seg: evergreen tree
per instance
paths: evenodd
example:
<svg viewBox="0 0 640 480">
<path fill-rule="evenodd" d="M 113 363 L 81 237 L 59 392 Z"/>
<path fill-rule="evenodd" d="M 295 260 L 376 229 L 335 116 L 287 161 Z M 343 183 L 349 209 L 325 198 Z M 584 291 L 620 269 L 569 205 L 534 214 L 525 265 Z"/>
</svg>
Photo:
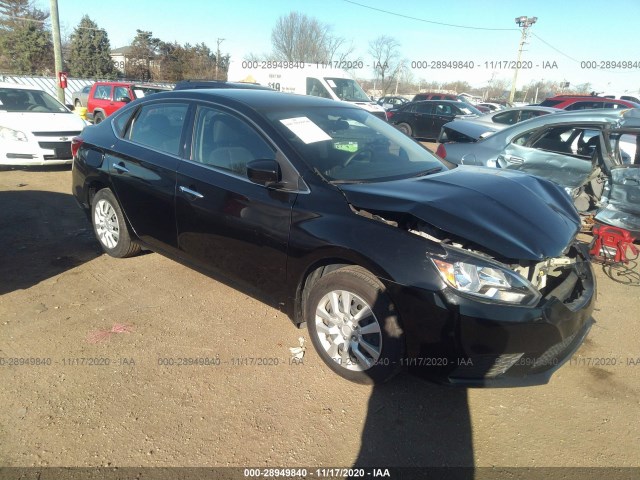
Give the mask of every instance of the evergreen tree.
<svg viewBox="0 0 640 480">
<path fill-rule="evenodd" d="M 110 55 L 111 48 L 107 33 L 101 28 L 85 14 L 71 36 L 69 67 L 69 72 L 73 77 L 92 78 L 115 78 L 115 68 Z"/>
<path fill-rule="evenodd" d="M 54 68 L 53 46 L 50 32 L 47 28 L 45 23 L 50 14 L 36 8 L 31 0 L 0 0 L 0 68 L 18 74 L 50 74 Z"/>
<path fill-rule="evenodd" d="M 157 38 L 152 37 L 152 32 L 148 31 L 143 31 L 138 29 L 135 37 L 131 45 L 131 50 L 125 73 L 128 78 L 136 79 L 146 81 L 157 78 L 157 74 L 153 74 L 157 67 L 156 58 L 161 46 L 161 41 Z"/>
</svg>

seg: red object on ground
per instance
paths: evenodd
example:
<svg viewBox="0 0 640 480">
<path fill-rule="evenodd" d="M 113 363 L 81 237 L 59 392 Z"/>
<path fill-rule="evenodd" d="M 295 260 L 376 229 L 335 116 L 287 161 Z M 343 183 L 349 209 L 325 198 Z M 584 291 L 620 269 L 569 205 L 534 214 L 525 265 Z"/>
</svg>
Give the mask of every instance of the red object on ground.
<svg viewBox="0 0 640 480">
<path fill-rule="evenodd" d="M 596 260 L 605 263 L 628 263 L 630 259 L 626 255 L 629 250 L 633 256 L 637 257 L 639 253 L 637 248 L 633 243 L 635 240 L 629 231 L 621 228 L 610 226 L 597 226 L 593 228 L 594 240 L 589 254 Z"/>
</svg>

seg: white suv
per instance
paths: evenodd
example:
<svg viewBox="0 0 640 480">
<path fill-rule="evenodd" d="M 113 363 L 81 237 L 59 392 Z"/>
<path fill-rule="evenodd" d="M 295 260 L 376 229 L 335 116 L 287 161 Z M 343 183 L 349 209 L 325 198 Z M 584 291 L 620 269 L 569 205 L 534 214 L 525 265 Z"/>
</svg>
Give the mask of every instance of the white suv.
<svg viewBox="0 0 640 480">
<path fill-rule="evenodd" d="M 37 87 L 8 83 L 0 83 L 0 165 L 32 166 L 45 165 L 68 164 L 72 163 L 71 139 L 80 134 L 87 123 L 50 95 Z"/>
</svg>

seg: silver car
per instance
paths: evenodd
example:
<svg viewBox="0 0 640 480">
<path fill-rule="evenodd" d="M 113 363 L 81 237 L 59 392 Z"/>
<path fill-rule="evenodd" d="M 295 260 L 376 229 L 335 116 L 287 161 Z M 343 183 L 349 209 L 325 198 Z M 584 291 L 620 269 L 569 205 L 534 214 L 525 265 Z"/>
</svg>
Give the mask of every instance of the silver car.
<svg viewBox="0 0 640 480">
<path fill-rule="evenodd" d="M 484 166 L 517 170 L 551 180 L 564 187 L 572 197 L 578 210 L 585 214 L 596 214 L 596 220 L 640 233 L 640 152 L 637 146 L 640 141 L 640 109 L 625 110 L 599 110 L 559 113 L 531 119 L 503 129 L 491 131 L 491 125 L 458 120 L 445 124 L 440 133 L 437 155 L 452 163 Z"/>
<path fill-rule="evenodd" d="M 527 120 L 548 114 L 564 112 L 563 110 L 552 107 L 534 106 L 523 106 L 521 107 L 505 108 L 488 113 L 470 121 L 494 124 L 498 127 L 503 126 L 503 128 Z"/>
</svg>

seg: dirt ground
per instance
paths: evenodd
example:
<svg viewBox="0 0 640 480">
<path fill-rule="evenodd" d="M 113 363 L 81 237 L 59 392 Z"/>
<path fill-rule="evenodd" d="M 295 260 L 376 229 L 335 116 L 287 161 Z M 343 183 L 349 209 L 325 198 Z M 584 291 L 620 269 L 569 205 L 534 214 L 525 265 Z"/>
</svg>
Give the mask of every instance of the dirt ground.
<svg viewBox="0 0 640 480">
<path fill-rule="evenodd" d="M 285 315 L 219 281 L 151 252 L 125 261 L 103 255 L 85 217 L 70 195 L 71 171 L 65 168 L 0 171 L 0 462 L 3 467 L 82 466 L 206 466 L 305 467 L 366 465 L 411 466 L 536 467 L 545 466 L 640 467 L 640 289 L 615 283 L 598 269 L 599 290 L 595 326 L 572 362 L 563 366 L 545 386 L 514 389 L 457 389 L 434 385 L 405 374 L 383 387 L 356 386 L 331 373 L 314 352 L 305 330 L 297 330 Z M 303 363 L 292 363 L 289 348 L 299 345 L 299 336 L 307 340 Z M 176 365 L 181 357 L 210 364 Z M 10 365 L 11 359 L 28 359 L 29 365 Z"/>
</svg>

